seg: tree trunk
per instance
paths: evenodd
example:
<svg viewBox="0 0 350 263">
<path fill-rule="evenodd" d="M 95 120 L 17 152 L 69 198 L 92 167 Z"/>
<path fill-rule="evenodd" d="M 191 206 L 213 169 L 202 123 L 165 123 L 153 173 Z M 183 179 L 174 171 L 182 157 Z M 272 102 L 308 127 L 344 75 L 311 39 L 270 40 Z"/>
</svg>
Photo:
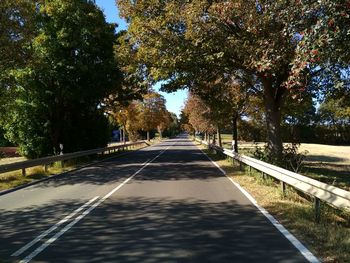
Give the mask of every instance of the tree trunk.
<svg viewBox="0 0 350 263">
<path fill-rule="evenodd" d="M 150 141 L 150 133 L 151 132 L 147 131 L 147 141 Z"/>
<path fill-rule="evenodd" d="M 162 140 L 162 132 L 163 131 L 159 130 L 160 140 Z"/>
<path fill-rule="evenodd" d="M 233 147 L 233 149 L 235 153 L 238 153 L 238 134 L 237 121 L 238 117 L 236 113 L 232 115 L 232 134 L 233 144 L 234 142 Z"/>
<path fill-rule="evenodd" d="M 204 141 L 207 141 L 207 132 L 205 132 L 204 135 Z"/>
<path fill-rule="evenodd" d="M 219 125 L 217 128 L 217 138 L 219 147 L 222 147 L 222 143 L 221 132 Z"/>
<path fill-rule="evenodd" d="M 282 156 L 283 147 L 281 133 L 281 108 L 283 101 L 283 96 L 285 89 L 281 87 L 277 88 L 273 87 L 271 80 L 266 79 L 263 81 L 264 89 L 264 99 L 265 113 L 267 132 L 267 146 L 270 156 L 277 161 L 277 162 L 281 160 Z"/>
<path fill-rule="evenodd" d="M 60 130 L 57 126 L 53 131 L 53 142 L 54 152 L 55 150 L 56 154 L 59 154 L 60 150 L 59 146 L 60 142 Z"/>
<path fill-rule="evenodd" d="M 125 125 L 122 130 L 123 138 L 123 142 L 125 145 L 126 141 L 126 134 Z"/>
</svg>

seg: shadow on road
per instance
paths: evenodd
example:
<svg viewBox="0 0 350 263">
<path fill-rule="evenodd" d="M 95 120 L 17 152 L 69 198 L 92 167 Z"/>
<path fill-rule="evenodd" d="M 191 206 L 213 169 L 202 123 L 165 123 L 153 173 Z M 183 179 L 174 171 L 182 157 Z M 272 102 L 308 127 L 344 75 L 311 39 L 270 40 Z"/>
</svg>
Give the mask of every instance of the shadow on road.
<svg viewBox="0 0 350 263">
<path fill-rule="evenodd" d="M 35 259 L 42 262 L 200 262 L 305 262 L 305 260 L 295 249 L 242 194 L 232 188 L 232 184 L 222 175 L 194 145 L 187 140 L 178 139 L 175 146 L 171 147 L 127 184 L 84 218 Z M 10 210 L 0 209 L 0 259 L 8 260 L 11 254 L 70 213 L 85 202 L 79 199 L 66 199 L 62 197 L 49 203 L 27 206 L 25 210 Z M 174 144 L 174 141 L 163 143 L 159 148 L 151 148 L 109 161 L 103 162 L 70 174 L 62 178 L 51 180 L 36 186 L 42 188 L 82 184 L 83 189 L 89 189 L 85 184 L 102 185 L 118 182 L 128 177 L 142 167 L 142 163 L 157 156 L 162 149 Z"/>
<path fill-rule="evenodd" d="M 102 204 L 50 247 L 38 256 L 38 260 L 61 262 L 206 262 L 305 262 L 286 241 L 282 239 L 270 225 L 266 224 L 266 219 L 250 206 L 243 206 L 233 202 L 226 202 L 212 203 L 195 199 L 149 198 L 133 198 L 114 198 Z M 33 207 L 22 213 L 1 211 L 1 227 L 0 231 L 1 243 L 11 245 L 11 250 L 6 246 L 0 246 L 0 258 L 7 259 L 15 247 L 19 248 L 25 240 L 11 235 L 13 227 L 30 237 L 39 234 L 38 222 L 47 222 L 55 214 L 63 217 L 72 204 L 64 203 L 55 203 L 45 209 L 45 214 L 40 207 Z"/>
<path fill-rule="evenodd" d="M 105 161 L 73 172 L 68 173 L 65 175 L 54 178 L 35 186 L 35 188 L 56 187 L 64 185 L 86 184 L 101 185 L 108 183 L 114 183 L 130 176 L 142 167 L 142 163 L 155 157 L 159 152 L 159 150 L 148 150 L 146 153 L 142 151 L 119 158 L 115 158 L 109 161 Z M 220 177 L 220 172 L 205 158 L 201 152 L 194 148 L 192 143 L 192 148 L 187 148 L 185 151 L 182 144 L 180 149 L 174 149 L 168 150 L 147 167 L 147 171 L 151 170 L 151 176 L 142 176 L 142 180 L 185 180 L 200 179 L 202 180 Z M 138 174 L 137 178 L 141 177 Z"/>
</svg>

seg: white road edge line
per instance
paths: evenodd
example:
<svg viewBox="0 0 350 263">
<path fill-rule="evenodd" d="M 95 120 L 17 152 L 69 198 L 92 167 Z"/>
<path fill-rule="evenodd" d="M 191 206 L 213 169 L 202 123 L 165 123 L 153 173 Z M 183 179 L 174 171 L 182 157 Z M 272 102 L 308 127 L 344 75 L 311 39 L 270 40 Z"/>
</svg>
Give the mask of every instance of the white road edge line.
<svg viewBox="0 0 350 263">
<path fill-rule="evenodd" d="M 10 256 L 18 256 L 28 249 L 34 245 L 53 231 L 57 229 L 60 225 L 66 222 L 71 218 L 82 210 L 96 200 L 99 196 L 96 196 L 81 206 L 65 217 L 50 228 L 47 230 L 43 232 L 33 240 L 15 252 Z"/>
<path fill-rule="evenodd" d="M 231 178 L 227 175 L 225 171 L 214 161 L 201 149 L 197 147 L 222 173 L 240 190 L 263 215 L 282 233 L 284 237 L 288 239 L 294 246 L 309 262 L 314 263 L 320 263 L 320 262 L 298 239 L 292 234 L 281 224 L 266 210 L 258 204 L 254 197 L 250 194 Z"/>
<path fill-rule="evenodd" d="M 104 201 L 123 186 L 127 183 L 134 177 L 138 174 L 151 163 L 155 160 L 173 145 L 169 146 L 165 149 L 166 150 L 161 151 L 158 155 L 149 161 L 149 160 L 142 164 L 142 167 L 132 175 L 115 188 L 107 194 L 97 202 L 93 204 L 90 208 L 86 210 L 71 222 L 58 232 L 52 237 L 46 241 L 39 247 L 36 249 L 22 260 L 21 259 L 20 263 L 26 263 L 30 261 L 36 256 L 40 253 L 51 244 L 54 242 L 67 231 L 71 228 L 83 218 L 87 215 Z"/>
</svg>

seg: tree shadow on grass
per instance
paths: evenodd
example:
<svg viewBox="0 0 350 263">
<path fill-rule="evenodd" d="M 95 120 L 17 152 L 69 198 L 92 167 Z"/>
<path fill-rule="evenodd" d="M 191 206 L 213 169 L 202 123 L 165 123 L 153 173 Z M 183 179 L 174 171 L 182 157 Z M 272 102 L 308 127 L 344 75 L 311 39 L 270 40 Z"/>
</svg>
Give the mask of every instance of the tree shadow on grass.
<svg viewBox="0 0 350 263">
<path fill-rule="evenodd" d="M 350 165 L 332 164 L 319 164 L 307 163 L 303 169 L 301 173 L 314 178 L 325 183 L 337 186 L 346 190 L 350 190 Z"/>
<path fill-rule="evenodd" d="M 335 163 L 344 162 L 348 160 L 346 158 L 342 158 L 333 156 L 321 155 L 308 155 L 307 153 L 306 157 L 306 161 L 313 162 L 324 162 Z"/>
</svg>

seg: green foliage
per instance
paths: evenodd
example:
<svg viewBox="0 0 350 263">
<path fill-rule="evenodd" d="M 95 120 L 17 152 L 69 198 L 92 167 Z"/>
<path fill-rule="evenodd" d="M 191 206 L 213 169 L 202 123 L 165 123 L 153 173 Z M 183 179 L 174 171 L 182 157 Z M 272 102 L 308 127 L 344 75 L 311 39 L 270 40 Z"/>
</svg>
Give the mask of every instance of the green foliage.
<svg viewBox="0 0 350 263">
<path fill-rule="evenodd" d="M 140 128 L 144 131 L 150 132 L 149 131 L 157 129 L 158 125 L 160 125 L 163 120 L 163 116 L 167 113 L 165 104 L 165 100 L 163 96 L 158 93 L 152 91 L 147 94 L 143 96 L 143 99 L 138 105 L 139 114 Z"/>
<path fill-rule="evenodd" d="M 265 148 L 259 147 L 256 143 L 254 151 L 252 153 L 254 158 L 261 160 L 265 162 L 273 164 L 279 166 L 297 173 L 303 168 L 304 164 L 304 162 L 308 153 L 307 151 L 301 152 L 298 151 L 299 145 L 300 144 L 293 143 L 284 145 L 282 153 L 282 158 L 280 159 L 275 158 L 275 156 L 271 155 L 266 149 L 267 146 L 263 147 Z"/>
<path fill-rule="evenodd" d="M 4 126 L 7 138 L 12 142 L 20 146 L 21 153 L 31 158 L 42 156 L 59 152 L 59 144 L 63 144 L 65 152 L 73 151 L 96 147 L 105 145 L 108 139 L 108 123 L 101 107 L 102 100 L 112 92 L 118 93 L 121 74 L 118 70 L 113 48 L 116 39 L 114 25 L 106 23 L 103 14 L 92 1 L 82 0 L 53 0 L 43 2 L 38 5 L 36 22 L 37 32 L 31 40 L 31 45 L 27 48 L 32 54 L 31 62 L 23 68 L 16 67 L 10 71 L 15 83 L 9 87 L 15 99 L 9 101 Z"/>
<path fill-rule="evenodd" d="M 258 122 L 251 120 L 250 121 L 244 120 L 240 120 L 238 124 L 239 136 L 239 140 L 244 141 L 248 141 L 259 142 L 264 141 L 266 137 L 265 127 L 266 126 Z"/>
<path fill-rule="evenodd" d="M 348 63 L 349 53 L 349 2 L 344 0 L 308 1 L 247 1 L 243 0 L 233 1 L 178 1 L 142 0 L 138 1 L 120 0 L 118 4 L 122 15 L 130 22 L 127 38 L 134 51 L 135 62 L 141 65 L 144 74 L 151 80 L 168 80 L 162 87 L 171 90 L 187 87 L 192 91 L 198 91 L 198 84 L 208 83 L 226 76 L 233 77 L 243 83 L 248 83 L 249 88 L 246 92 L 252 91 L 263 100 L 268 141 L 268 151 L 279 158 L 282 153 L 282 137 L 280 125 L 283 118 L 282 112 L 288 97 L 297 100 L 301 98 L 313 73 L 325 70 L 332 64 L 337 63 L 341 64 Z M 212 98 L 212 89 L 203 90 L 204 97 Z"/>
<path fill-rule="evenodd" d="M 181 130 L 180 129 L 180 124 L 178 119 L 175 113 L 170 112 L 169 115 L 169 121 L 168 125 L 163 133 L 163 136 L 167 137 L 171 137 L 175 136 L 179 134 Z"/>
<path fill-rule="evenodd" d="M 35 24 L 35 1 L 23 0 L 2 0 L 0 3 L 0 81 L 0 126 L 2 125 L 7 109 L 6 105 L 8 101 L 14 99 L 14 95 L 11 91 L 10 87 L 15 85 L 12 73 L 14 68 L 22 68 L 31 62 L 31 52 L 29 48 L 33 36 L 36 31 Z"/>
<path fill-rule="evenodd" d="M 0 147 L 14 146 L 4 137 L 4 132 L 5 132 L 1 127 L 0 125 Z"/>
</svg>

